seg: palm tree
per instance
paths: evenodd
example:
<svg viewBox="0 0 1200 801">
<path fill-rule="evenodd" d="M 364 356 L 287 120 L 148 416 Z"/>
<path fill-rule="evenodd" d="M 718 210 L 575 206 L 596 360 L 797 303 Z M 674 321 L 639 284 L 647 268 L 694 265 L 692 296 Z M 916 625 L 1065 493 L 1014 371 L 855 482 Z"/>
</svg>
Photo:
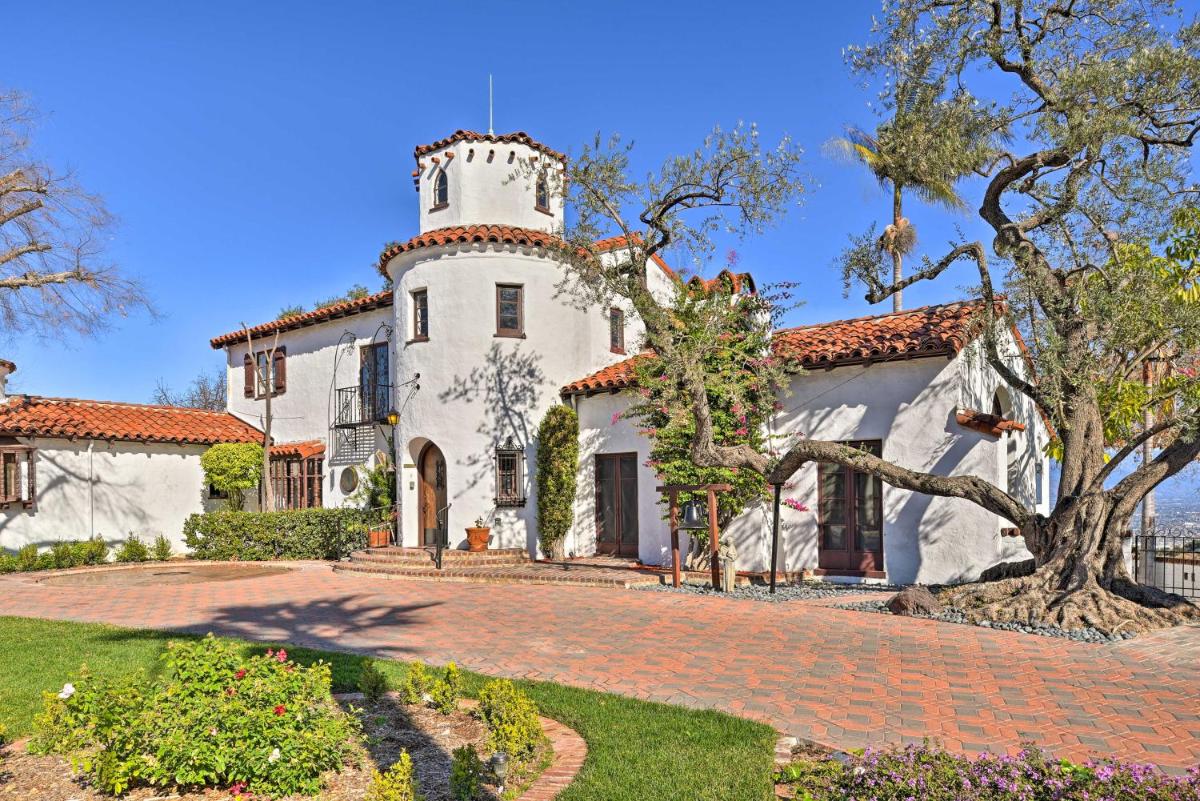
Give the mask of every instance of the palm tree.
<svg viewBox="0 0 1200 801">
<path fill-rule="evenodd" d="M 996 131 L 962 126 L 961 112 L 970 98 L 959 96 L 946 100 L 938 100 L 939 87 L 923 82 L 909 82 L 897 90 L 895 115 L 872 134 L 855 127 L 848 127 L 846 136 L 830 141 L 834 153 L 866 166 L 892 198 L 892 220 L 878 240 L 879 250 L 891 256 L 894 285 L 903 279 L 903 257 L 911 252 L 916 242 L 916 230 L 903 214 L 904 194 L 909 191 L 925 202 L 961 211 L 966 205 L 956 188 L 957 181 L 977 170 L 991 151 L 993 140 L 1000 134 Z M 903 309 L 902 290 L 893 294 L 894 311 Z"/>
</svg>

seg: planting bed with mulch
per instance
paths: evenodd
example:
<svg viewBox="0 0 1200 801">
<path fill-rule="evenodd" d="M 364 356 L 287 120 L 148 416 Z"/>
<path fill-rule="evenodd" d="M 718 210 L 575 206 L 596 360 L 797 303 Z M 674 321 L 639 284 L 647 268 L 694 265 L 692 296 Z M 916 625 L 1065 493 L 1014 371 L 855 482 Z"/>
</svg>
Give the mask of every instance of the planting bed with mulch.
<svg viewBox="0 0 1200 801">
<path fill-rule="evenodd" d="M 373 703 L 352 696 L 338 701 L 347 712 L 356 716 L 363 729 L 355 764 L 347 764 L 341 772 L 327 774 L 320 796 L 289 796 L 281 801 L 361 801 L 370 785 L 373 770 L 386 771 L 405 749 L 411 756 L 418 786 L 426 801 L 450 801 L 449 780 L 452 751 L 464 745 L 472 745 L 486 759 L 487 728 L 469 711 L 461 710 L 447 716 L 429 707 L 404 705 L 390 696 Z M 72 770 L 70 761 L 58 756 L 39 756 L 27 753 L 20 742 L 4 750 L 0 763 L 0 799 L 42 799 L 50 801 L 112 801 L 112 797 L 98 792 Z M 127 801 L 227 801 L 232 797 L 228 788 L 182 791 L 142 787 L 121 797 Z M 550 762 L 552 755 L 547 747 L 534 762 L 540 769 Z M 535 781 L 537 772 L 517 778 L 517 791 Z M 480 799 L 496 799 L 495 787 L 485 787 Z"/>
<path fill-rule="evenodd" d="M 1008 621 L 994 621 L 986 619 L 973 622 L 964 611 L 951 607 L 945 607 L 939 612 L 931 614 L 921 614 L 915 613 L 909 616 L 957 624 L 976 625 L 982 627 L 1097 644 L 1122 641 L 1137 636 L 1132 632 L 1126 632 L 1109 635 L 1095 628 L 1075 629 L 1064 629 L 1052 626 L 1031 625 Z M 887 599 L 836 604 L 836 608 L 893 615 L 887 606 Z"/>
<path fill-rule="evenodd" d="M 778 602 L 802 600 L 813 600 L 863 595 L 875 592 L 894 593 L 902 588 L 890 585 L 866 584 L 837 584 L 829 582 L 806 581 L 797 583 L 777 584 L 775 595 L 770 594 L 768 585 L 761 583 L 738 586 L 729 592 L 715 591 L 710 584 L 685 583 L 679 589 L 668 585 L 648 585 L 632 587 L 636 590 L 719 597 L 737 600 L 752 600 L 770 602 Z"/>
</svg>

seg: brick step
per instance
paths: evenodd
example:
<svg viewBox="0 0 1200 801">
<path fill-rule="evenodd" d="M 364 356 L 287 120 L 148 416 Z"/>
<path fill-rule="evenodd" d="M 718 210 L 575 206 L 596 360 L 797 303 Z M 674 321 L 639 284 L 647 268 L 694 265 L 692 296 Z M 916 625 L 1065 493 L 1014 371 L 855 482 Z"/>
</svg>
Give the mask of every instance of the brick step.
<svg viewBox="0 0 1200 801">
<path fill-rule="evenodd" d="M 433 567 L 420 568 L 374 563 L 342 562 L 334 565 L 334 572 L 368 575 L 379 578 L 445 581 L 463 583 L 516 584 L 557 584 L 581 586 L 627 588 L 634 586 L 661 583 L 661 578 L 657 575 L 630 571 L 628 575 L 608 571 L 556 570 L 531 563 L 518 566 L 476 567 L 449 566 L 440 571 Z"/>
<path fill-rule="evenodd" d="M 404 566 L 419 568 L 433 566 L 435 555 L 433 549 L 409 548 L 381 548 L 354 552 L 350 559 L 355 562 Z M 447 549 L 442 552 L 442 566 L 452 565 L 459 566 L 491 566 L 528 564 L 530 560 L 527 553 L 522 549 L 508 549 L 474 553 L 458 550 Z"/>
</svg>

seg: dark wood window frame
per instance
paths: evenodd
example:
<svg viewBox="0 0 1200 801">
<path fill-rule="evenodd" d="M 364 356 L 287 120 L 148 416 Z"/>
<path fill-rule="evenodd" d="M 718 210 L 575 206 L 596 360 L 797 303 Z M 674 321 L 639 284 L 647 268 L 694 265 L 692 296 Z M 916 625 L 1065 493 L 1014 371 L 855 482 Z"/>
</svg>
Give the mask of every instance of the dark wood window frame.
<svg viewBox="0 0 1200 801">
<path fill-rule="evenodd" d="M 387 340 L 360 346 L 359 390 L 360 396 L 361 419 L 376 422 L 385 422 L 392 406 L 391 362 L 390 345 Z"/>
<path fill-rule="evenodd" d="M 612 306 L 609 311 L 609 320 L 610 352 L 620 354 L 625 354 L 625 318 L 623 310 Z"/>
<path fill-rule="evenodd" d="M 15 505 L 28 509 L 36 508 L 36 447 L 21 445 L 0 445 L 0 508 L 5 509 Z M 23 481 L 21 466 L 25 465 Z"/>
<path fill-rule="evenodd" d="M 444 168 L 439 167 L 435 173 L 433 180 L 433 202 L 429 211 L 437 211 L 448 207 L 448 176 Z"/>
<path fill-rule="evenodd" d="M 261 370 L 260 359 L 267 359 L 272 352 L 268 349 L 256 351 L 253 360 L 249 354 L 245 354 L 243 359 L 244 373 L 244 394 L 246 398 L 263 399 L 268 394 L 265 390 L 259 374 Z M 273 358 L 267 378 L 270 385 L 270 394 L 272 398 L 286 393 L 286 347 L 278 346 L 274 351 Z"/>
<path fill-rule="evenodd" d="M 858 542 L 857 500 L 858 490 L 856 476 L 866 476 L 875 484 L 874 491 L 875 499 L 874 514 L 879 523 L 879 556 L 882 563 L 884 550 L 883 483 L 881 479 L 848 467 L 826 463 L 817 463 L 817 537 L 818 559 L 822 551 L 844 551 L 848 554 L 867 552 L 861 548 L 855 550 L 849 546 Z M 845 549 L 834 549 L 825 547 L 827 531 L 826 526 L 836 525 L 826 519 L 826 498 L 823 478 L 827 470 L 840 471 L 843 475 L 845 498 L 828 500 L 842 500 L 845 505 L 843 534 Z M 876 578 L 886 578 L 886 565 L 881 564 L 875 569 L 866 570 L 849 567 L 817 567 L 813 572 L 817 575 L 825 575 Z M 867 449 L 876 455 L 882 455 L 882 440 L 856 440 L 839 443 L 856 448 Z"/>
<path fill-rule="evenodd" d="M 535 183 L 535 210 L 551 216 L 554 216 L 549 206 L 550 198 L 548 178 L 543 172 L 538 177 Z"/>
<path fill-rule="evenodd" d="M 409 342 L 424 342 L 429 341 L 429 323 L 428 288 L 421 288 L 411 291 L 412 315 L 412 337 Z"/>
<path fill-rule="evenodd" d="M 524 323 L 524 286 L 520 284 L 502 283 L 495 284 L 496 330 L 495 337 L 525 338 Z M 502 294 L 504 290 L 517 290 L 516 307 L 516 318 L 517 324 L 516 328 L 502 326 Z"/>
<path fill-rule="evenodd" d="M 270 479 L 272 485 L 276 510 L 314 508 L 321 508 L 323 504 L 323 456 L 317 456 L 304 458 L 285 456 L 272 456 L 270 462 Z"/>
</svg>

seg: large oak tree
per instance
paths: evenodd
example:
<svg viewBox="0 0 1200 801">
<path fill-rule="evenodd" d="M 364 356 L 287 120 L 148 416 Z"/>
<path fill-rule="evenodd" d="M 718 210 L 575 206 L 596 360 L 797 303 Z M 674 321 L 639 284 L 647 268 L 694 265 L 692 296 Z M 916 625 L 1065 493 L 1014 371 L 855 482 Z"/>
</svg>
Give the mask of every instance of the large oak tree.
<svg viewBox="0 0 1200 801">
<path fill-rule="evenodd" d="M 691 404 L 676 412 L 694 417 L 692 457 L 696 464 L 750 469 L 780 484 L 810 461 L 837 463 L 876 475 L 896 488 L 971 501 L 1018 526 L 1036 563 L 1032 575 L 955 588 L 949 599 L 976 617 L 1124 631 L 1147 629 L 1200 615 L 1195 605 L 1132 581 L 1122 557 L 1122 539 L 1132 512 L 1147 493 L 1200 456 L 1200 388 L 1194 368 L 1200 337 L 1200 317 L 1194 304 L 1196 228 L 1186 208 L 1197 199 L 1188 153 L 1200 128 L 1200 28 L 1165 1 L 896 0 L 888 2 L 869 44 L 852 52 L 854 68 L 898 83 L 912 64 L 979 110 L 966 122 L 994 124 L 998 140 L 1011 142 L 983 165 L 979 217 L 993 232 L 992 242 L 958 241 L 900 282 L 889 282 L 887 265 L 858 264 L 854 275 L 868 285 L 868 301 L 879 302 L 915 282 L 938 279 L 955 263 L 971 264 L 993 316 L 979 331 L 986 358 L 1012 388 L 1031 399 L 1054 426 L 1063 470 L 1057 498 L 1049 516 L 1038 516 L 1001 488 L 975 476 L 943 476 L 915 471 L 838 443 L 799 438 L 775 453 L 743 443 L 715 443 L 703 347 L 672 312 L 672 301 L 649 291 L 647 264 L 670 247 L 708 259 L 717 232 L 753 233 L 776 220 L 799 189 L 791 145 L 764 151 L 747 129 L 715 134 L 698 151 L 673 159 L 643 181 L 630 178 L 628 149 L 598 141 L 573 160 L 564 177 L 578 219 L 564 232 L 574 289 L 591 300 L 617 295 L 630 300 L 646 324 L 646 340 Z M 1036 370 L 1018 374 L 1001 355 L 996 333 L 1017 324 L 1029 345 Z M 590 243 L 616 231 L 628 246 L 619 259 Z M 1161 446 L 1153 459 L 1134 466 L 1131 458 L 1149 437 Z M 1150 363 L 1167 378 L 1148 388 L 1139 376 Z M 778 364 L 747 364 L 769 381 Z M 1144 409 L 1152 409 L 1152 425 L 1139 427 Z M 1118 481 L 1119 467 L 1133 467 Z"/>
</svg>

